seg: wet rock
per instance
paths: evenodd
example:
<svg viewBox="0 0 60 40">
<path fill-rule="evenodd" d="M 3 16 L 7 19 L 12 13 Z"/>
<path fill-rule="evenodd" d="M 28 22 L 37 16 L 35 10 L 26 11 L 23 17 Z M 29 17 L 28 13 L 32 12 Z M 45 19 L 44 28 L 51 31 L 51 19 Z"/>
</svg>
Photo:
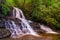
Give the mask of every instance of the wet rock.
<svg viewBox="0 0 60 40">
<path fill-rule="evenodd" d="M 5 28 L 5 22 L 2 20 L 0 20 L 0 28 Z"/>
<path fill-rule="evenodd" d="M 3 17 L 1 13 L 0 14 L 0 18 L 2 18 Z M 1 12 L 1 8 L 0 6 L 0 10 Z"/>
<path fill-rule="evenodd" d="M 9 37 L 11 34 L 9 30 L 2 28 L 0 28 L 0 40 L 2 38 Z"/>
<path fill-rule="evenodd" d="M 39 23 L 33 22 L 31 22 L 30 25 L 35 29 L 40 29 L 40 27 Z"/>
<path fill-rule="evenodd" d="M 39 23 L 31 21 L 29 21 L 30 24 L 34 30 L 38 33 L 45 33 L 46 31 L 41 29 Z"/>
<path fill-rule="evenodd" d="M 39 23 L 35 22 L 29 22 L 31 26 L 35 31 L 39 33 L 40 31 L 40 27 Z"/>
</svg>

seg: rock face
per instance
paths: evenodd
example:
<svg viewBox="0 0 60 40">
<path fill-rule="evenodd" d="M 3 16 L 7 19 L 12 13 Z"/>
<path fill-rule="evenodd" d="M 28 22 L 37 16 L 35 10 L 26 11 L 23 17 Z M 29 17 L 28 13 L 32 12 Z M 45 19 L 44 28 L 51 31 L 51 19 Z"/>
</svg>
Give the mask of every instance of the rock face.
<svg viewBox="0 0 60 40">
<path fill-rule="evenodd" d="M 3 38 L 4 38 L 11 35 L 10 31 L 5 28 L 5 23 L 3 18 L 1 18 L 0 21 L 0 39 Z"/>
<path fill-rule="evenodd" d="M 29 22 L 33 29 L 38 33 L 45 33 L 45 31 L 41 29 L 39 23 L 35 22 L 31 21 L 33 22 Z"/>
<path fill-rule="evenodd" d="M 0 28 L 5 28 L 5 25 L 3 20 L 0 20 Z"/>
<path fill-rule="evenodd" d="M 10 36 L 10 32 L 6 29 L 4 28 L 0 28 L 0 38 L 4 38 Z"/>
<path fill-rule="evenodd" d="M 39 31 L 40 33 L 40 30 L 39 23 L 34 22 L 30 23 L 30 24 L 35 31 L 38 32 Z"/>
</svg>

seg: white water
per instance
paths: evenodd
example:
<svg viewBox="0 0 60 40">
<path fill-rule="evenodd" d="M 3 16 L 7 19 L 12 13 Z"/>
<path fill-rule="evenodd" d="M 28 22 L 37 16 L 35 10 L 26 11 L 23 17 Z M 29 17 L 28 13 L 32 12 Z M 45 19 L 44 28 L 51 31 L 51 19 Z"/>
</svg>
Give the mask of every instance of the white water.
<svg viewBox="0 0 60 40">
<path fill-rule="evenodd" d="M 59 33 L 52 30 L 52 29 L 47 26 L 44 25 L 39 23 L 38 25 L 40 25 L 40 29 L 44 30 L 45 32 L 46 33 L 57 34 Z M 33 21 L 29 20 L 28 21 L 29 23 L 33 23 Z"/>
<path fill-rule="evenodd" d="M 55 32 L 50 28 L 44 25 L 40 25 L 40 28 L 46 32 L 47 33 L 57 34 L 57 32 Z"/>
<path fill-rule="evenodd" d="M 16 22 L 12 20 L 5 20 L 5 25 L 8 30 L 10 30 L 11 34 L 11 37 L 14 38 L 18 38 L 25 35 L 30 35 L 39 36 L 32 28 L 29 24 L 30 23 L 32 23 L 32 21 L 30 21 L 26 20 L 24 16 L 22 11 L 20 11 L 22 10 L 14 7 L 13 10 L 13 18 L 15 18 L 19 19 L 19 24 L 21 25 L 16 24 Z M 55 32 L 51 29 L 43 25 L 40 25 L 40 28 L 45 31 L 47 32 L 45 33 L 50 33 L 57 34 L 57 32 Z"/>
<path fill-rule="evenodd" d="M 9 30 L 10 30 L 11 34 L 11 37 L 16 38 L 18 37 L 16 36 L 28 35 L 29 34 L 30 35 L 39 36 L 31 27 L 28 22 L 25 18 L 22 11 L 20 11 L 22 10 L 14 7 L 13 10 L 13 17 L 19 19 L 20 21 L 21 26 L 20 26 L 13 21 L 11 20 L 7 20 L 5 23 L 6 28 Z"/>
</svg>

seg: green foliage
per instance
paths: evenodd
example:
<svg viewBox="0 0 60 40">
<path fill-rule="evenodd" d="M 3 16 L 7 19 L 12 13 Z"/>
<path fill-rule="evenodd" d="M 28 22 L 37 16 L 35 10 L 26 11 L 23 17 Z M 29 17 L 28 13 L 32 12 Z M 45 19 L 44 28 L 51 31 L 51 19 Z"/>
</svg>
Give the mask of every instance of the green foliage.
<svg viewBox="0 0 60 40">
<path fill-rule="evenodd" d="M 1 10 L 3 16 L 6 15 L 9 10 L 6 4 L 5 5 L 6 0 L 3 0 L 1 6 L 2 7 Z"/>
<path fill-rule="evenodd" d="M 13 7 L 17 7 L 23 10 L 24 13 L 27 18 L 38 22 L 41 22 L 52 27 L 53 28 L 58 29 L 56 28 L 60 28 L 60 1 L 58 0 L 3 0 L 4 2 L 2 4 L 2 11 L 3 13 L 1 14 L 6 15 L 7 12 L 11 10 L 10 9 L 9 6 Z"/>
<path fill-rule="evenodd" d="M 2 7 L 1 9 L 3 17 L 4 16 L 6 16 L 6 14 L 10 12 L 10 8 L 16 6 L 16 3 L 15 5 L 14 0 L 2 0 L 1 8 Z"/>
<path fill-rule="evenodd" d="M 9 10 L 7 6 L 6 8 L 6 6 L 2 4 L 2 14 L 3 16 L 6 15 Z"/>
<path fill-rule="evenodd" d="M 51 28 L 60 29 L 60 13 L 59 9 L 49 6 L 48 8 L 44 5 L 39 6 L 40 8 L 39 9 L 37 8 L 38 9 L 35 8 L 32 13 L 32 18 L 34 21 L 41 22 L 47 25 L 51 26 Z"/>
<path fill-rule="evenodd" d="M 1 5 L 2 9 L 1 7 L 2 15 L 5 16 L 10 10 L 10 8 L 8 7 L 13 6 L 13 1 L 12 0 L 8 0 L 7 2 L 7 0 L 3 0 Z"/>
<path fill-rule="evenodd" d="M 51 26 L 51 27 L 56 29 L 59 28 L 60 28 L 60 12 L 59 1 L 55 0 L 43 0 L 39 2 L 39 0 L 35 0 L 31 3 L 33 4 L 32 9 L 33 7 L 32 18 L 32 19 L 36 21 L 45 23 L 47 25 Z M 37 2 L 37 3 L 36 4 L 36 2 Z M 40 3 L 40 4 L 39 5 L 39 3 Z"/>
</svg>

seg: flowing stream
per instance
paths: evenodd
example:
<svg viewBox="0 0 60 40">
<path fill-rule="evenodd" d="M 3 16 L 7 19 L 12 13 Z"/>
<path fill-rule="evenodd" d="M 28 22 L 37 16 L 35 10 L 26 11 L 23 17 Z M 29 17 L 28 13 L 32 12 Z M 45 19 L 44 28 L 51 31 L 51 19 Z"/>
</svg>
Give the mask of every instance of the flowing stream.
<svg viewBox="0 0 60 40">
<path fill-rule="evenodd" d="M 10 30 L 11 34 L 11 37 L 16 38 L 18 37 L 16 36 L 22 36 L 30 34 L 29 35 L 39 36 L 31 27 L 28 22 L 25 18 L 22 11 L 20 11 L 22 10 L 14 7 L 13 10 L 13 18 L 16 18 L 20 20 L 20 22 L 19 22 L 21 25 L 16 24 L 15 22 L 11 20 L 7 20 L 5 21 L 5 25 L 8 30 Z"/>
<path fill-rule="evenodd" d="M 55 34 L 59 34 L 56 32 L 55 32 L 50 28 L 44 25 L 39 25 L 41 26 L 39 27 L 47 33 Z"/>
<path fill-rule="evenodd" d="M 18 19 L 19 21 L 20 22 L 17 21 L 19 24 L 20 25 L 16 24 L 16 22 L 12 20 L 7 19 L 9 20 L 5 20 L 5 24 L 6 28 L 7 29 L 11 32 L 11 36 L 12 38 L 16 38 L 26 35 L 30 35 L 39 36 L 37 33 L 37 31 L 36 33 L 30 25 L 28 21 L 24 16 L 22 11 L 20 11 L 22 10 L 15 7 L 13 9 L 12 18 Z M 46 33 L 52 33 L 57 34 L 57 32 L 55 32 L 51 29 L 45 26 L 40 24 L 40 27 L 41 29 L 46 31 Z M 31 21 L 30 20 L 30 22 L 31 22 Z"/>
</svg>

